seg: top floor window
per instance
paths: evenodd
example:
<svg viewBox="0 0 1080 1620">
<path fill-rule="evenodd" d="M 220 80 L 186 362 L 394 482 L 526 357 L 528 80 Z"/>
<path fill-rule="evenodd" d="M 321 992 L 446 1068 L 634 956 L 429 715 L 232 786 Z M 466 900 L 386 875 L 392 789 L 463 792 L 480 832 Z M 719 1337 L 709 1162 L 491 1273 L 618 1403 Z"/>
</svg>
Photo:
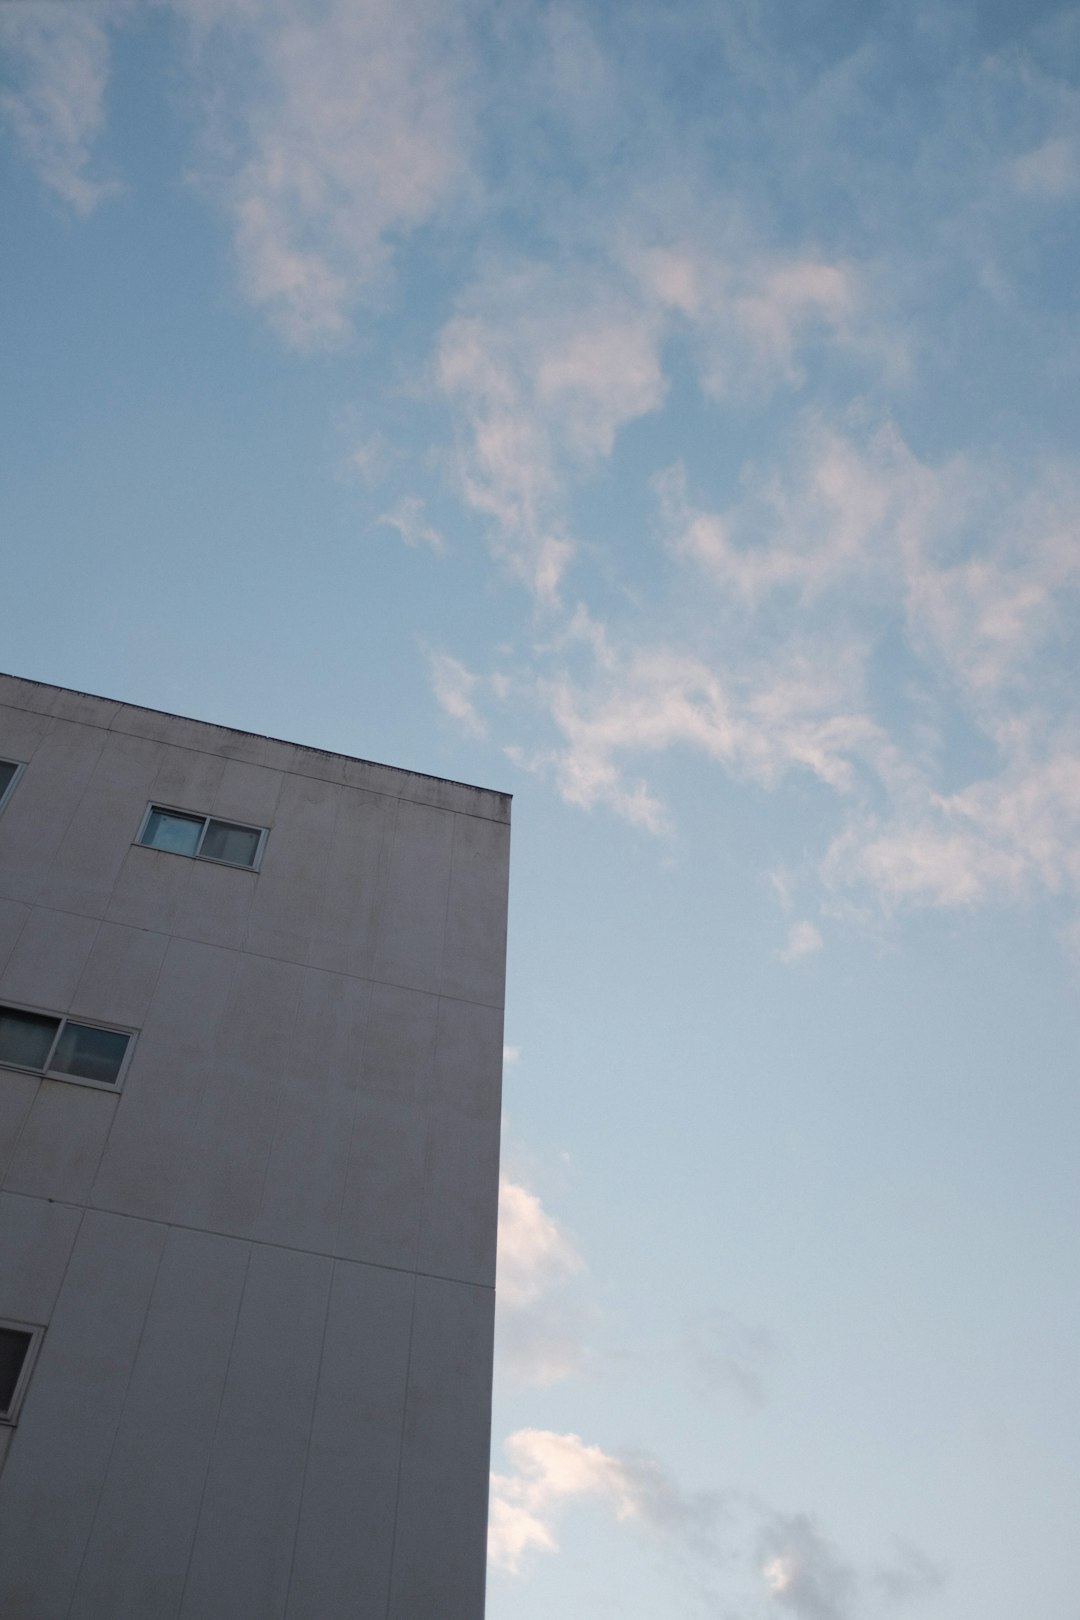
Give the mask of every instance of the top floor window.
<svg viewBox="0 0 1080 1620">
<path fill-rule="evenodd" d="M 257 870 L 267 834 L 265 829 L 242 825 L 207 816 L 201 816 L 152 804 L 148 808 L 136 841 L 145 847 Z"/>
<path fill-rule="evenodd" d="M 22 765 L 16 762 L 7 760 L 0 760 L 0 809 L 2 809 L 23 769 Z"/>
</svg>

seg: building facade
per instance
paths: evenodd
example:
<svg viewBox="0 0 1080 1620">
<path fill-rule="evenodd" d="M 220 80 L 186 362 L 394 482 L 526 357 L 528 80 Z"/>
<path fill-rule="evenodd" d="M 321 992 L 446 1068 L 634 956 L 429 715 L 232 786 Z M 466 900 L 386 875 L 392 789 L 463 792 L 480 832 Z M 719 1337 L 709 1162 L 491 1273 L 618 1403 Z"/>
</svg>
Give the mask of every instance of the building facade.
<svg viewBox="0 0 1080 1620">
<path fill-rule="evenodd" d="M 13 678 L 0 676 L 0 1614 L 7 1620 L 477 1620 L 483 1614 L 509 828 L 508 796 Z"/>
</svg>

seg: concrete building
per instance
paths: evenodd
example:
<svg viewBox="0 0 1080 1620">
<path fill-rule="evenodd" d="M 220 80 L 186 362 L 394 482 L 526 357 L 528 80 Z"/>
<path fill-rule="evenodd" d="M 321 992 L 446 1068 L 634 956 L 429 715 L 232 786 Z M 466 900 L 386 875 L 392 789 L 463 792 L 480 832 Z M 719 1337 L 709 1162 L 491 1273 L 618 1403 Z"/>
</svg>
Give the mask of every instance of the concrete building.
<svg viewBox="0 0 1080 1620">
<path fill-rule="evenodd" d="M 5 1620 L 478 1620 L 483 1613 L 509 823 L 506 795 L 7 677 L 0 677 L 0 1615 Z"/>
</svg>

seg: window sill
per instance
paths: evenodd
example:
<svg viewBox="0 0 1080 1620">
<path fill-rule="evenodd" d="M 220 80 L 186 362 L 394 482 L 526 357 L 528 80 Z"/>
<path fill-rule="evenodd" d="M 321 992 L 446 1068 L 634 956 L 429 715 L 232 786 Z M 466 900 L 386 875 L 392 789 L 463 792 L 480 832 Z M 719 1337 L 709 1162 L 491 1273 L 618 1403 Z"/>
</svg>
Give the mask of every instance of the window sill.
<svg viewBox="0 0 1080 1620">
<path fill-rule="evenodd" d="M 199 854 L 188 854 L 184 852 L 159 848 L 154 846 L 140 843 L 136 840 L 132 842 L 131 848 L 144 850 L 151 855 L 163 855 L 196 862 L 215 865 L 234 871 L 246 872 L 254 876 L 258 876 L 260 867 L 224 860 L 216 857 Z"/>
</svg>

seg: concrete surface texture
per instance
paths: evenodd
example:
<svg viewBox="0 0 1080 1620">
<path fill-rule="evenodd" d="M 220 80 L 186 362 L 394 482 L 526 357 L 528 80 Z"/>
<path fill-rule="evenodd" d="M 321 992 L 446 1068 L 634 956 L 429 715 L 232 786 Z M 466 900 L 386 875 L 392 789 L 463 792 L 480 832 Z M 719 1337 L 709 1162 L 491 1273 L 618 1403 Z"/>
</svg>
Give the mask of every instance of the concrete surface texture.
<svg viewBox="0 0 1080 1620">
<path fill-rule="evenodd" d="M 45 1329 L 17 1421 L 0 1427 L 0 1615 L 22 1620 L 473 1620 L 483 1615 L 509 829 L 506 795 L 0 676 L 0 757 L 25 766 L 0 812 L 0 1003 L 132 1030 L 134 1046 L 117 1090 L 0 1065 L 0 1320 Z M 135 841 L 149 803 L 269 829 L 258 872 L 137 845 Z"/>
</svg>

